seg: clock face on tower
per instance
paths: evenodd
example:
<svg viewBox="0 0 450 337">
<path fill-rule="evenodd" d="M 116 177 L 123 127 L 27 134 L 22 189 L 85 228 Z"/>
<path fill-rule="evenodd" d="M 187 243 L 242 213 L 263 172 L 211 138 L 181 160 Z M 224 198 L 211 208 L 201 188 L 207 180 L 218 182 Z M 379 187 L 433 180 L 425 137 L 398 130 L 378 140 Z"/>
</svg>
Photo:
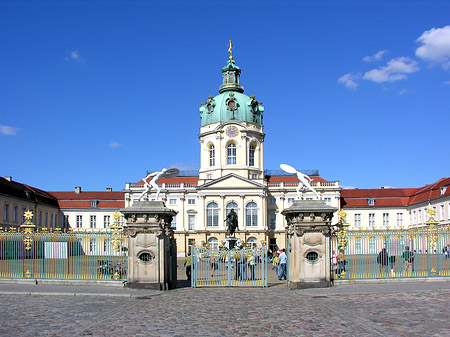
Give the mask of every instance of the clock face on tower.
<svg viewBox="0 0 450 337">
<path fill-rule="evenodd" d="M 229 126 L 226 130 L 226 135 L 229 137 L 236 137 L 238 134 L 238 130 L 236 126 Z"/>
</svg>

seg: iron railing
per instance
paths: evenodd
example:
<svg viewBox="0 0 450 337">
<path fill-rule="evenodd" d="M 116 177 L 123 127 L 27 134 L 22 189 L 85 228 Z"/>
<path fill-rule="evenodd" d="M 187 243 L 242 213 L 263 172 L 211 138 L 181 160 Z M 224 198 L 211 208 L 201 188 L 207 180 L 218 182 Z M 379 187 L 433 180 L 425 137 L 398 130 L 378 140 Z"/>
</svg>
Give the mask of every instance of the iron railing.
<svg viewBox="0 0 450 337">
<path fill-rule="evenodd" d="M 232 250 L 221 250 L 199 247 L 191 247 L 192 271 L 192 287 L 221 287 L 226 286 L 233 287 L 242 286 L 267 287 L 267 247 L 257 247 L 248 249 Z"/>
<path fill-rule="evenodd" d="M 391 230 L 387 229 L 379 230 L 373 230 L 339 231 L 332 241 L 332 273 L 335 279 L 361 279 L 394 278 L 441 277 L 450 276 L 450 246 L 450 226 L 443 227 L 429 226 L 422 228 L 415 228 L 406 230 L 402 229 Z M 345 262 L 340 264 L 338 253 L 343 250 Z"/>
<path fill-rule="evenodd" d="M 42 230 L 40 231 L 16 229 L 12 228 L 8 231 L 0 231 L 0 278 L 24 278 L 47 279 L 107 280 L 127 280 L 127 242 L 123 236 L 122 231 L 113 230 L 110 232 L 90 231 L 71 232 Z"/>
</svg>

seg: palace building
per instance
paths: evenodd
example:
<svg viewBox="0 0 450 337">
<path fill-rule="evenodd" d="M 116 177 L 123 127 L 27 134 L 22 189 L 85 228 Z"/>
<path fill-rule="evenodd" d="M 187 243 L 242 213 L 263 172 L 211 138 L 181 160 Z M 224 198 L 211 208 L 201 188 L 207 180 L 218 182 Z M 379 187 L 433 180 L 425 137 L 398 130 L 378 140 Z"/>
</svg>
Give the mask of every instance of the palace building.
<svg viewBox="0 0 450 337">
<path fill-rule="evenodd" d="M 261 101 L 257 101 L 255 97 L 245 95 L 240 79 L 241 71 L 234 61 L 230 48 L 230 57 L 222 72 L 223 81 L 219 88 L 219 94 L 214 97 L 210 96 L 200 107 L 200 132 L 198 136 L 200 144 L 200 168 L 198 172 L 182 172 L 178 177 L 160 180 L 161 196 L 166 202 L 166 206 L 179 212 L 172 221 L 179 255 L 187 253 L 189 245 L 208 245 L 218 248 L 226 235 L 225 218 L 232 208 L 237 213 L 239 227 L 235 234 L 244 244 L 251 246 L 262 243 L 281 248 L 286 246 L 284 230 L 286 223 L 281 211 L 290 206 L 297 195 L 296 189 L 299 183 L 298 178 L 282 171 L 266 170 L 264 166 L 264 145 L 265 137 L 263 119 L 265 111 Z M 327 181 L 319 176 L 318 171 L 302 172 L 308 174 L 313 180 L 311 184 L 325 202 L 339 209 L 340 189 L 338 181 Z M 125 190 L 125 206 L 130 207 L 144 191 L 144 180 L 134 183 L 127 183 Z M 317 197 L 310 191 L 302 193 L 304 199 L 312 199 Z M 156 191 L 152 189 L 148 197 L 151 201 L 156 195 Z"/>
<path fill-rule="evenodd" d="M 174 209 L 177 213 L 172 222 L 179 256 L 184 256 L 188 251 L 190 245 L 208 245 L 217 249 L 226 237 L 225 219 L 232 208 L 238 214 L 236 237 L 249 246 L 265 244 L 273 249 L 286 247 L 285 231 L 286 221 L 281 212 L 292 205 L 293 201 L 298 198 L 297 190 L 299 182 L 296 176 L 283 171 L 266 169 L 264 165 L 264 144 L 266 137 L 264 130 L 263 117 L 266 112 L 261 102 L 254 97 L 246 95 L 240 79 L 241 71 L 233 58 L 230 47 L 230 56 L 222 72 L 222 81 L 218 95 L 209 97 L 200 106 L 199 135 L 200 153 L 199 158 L 200 170 L 192 172 L 182 171 L 177 177 L 159 179 L 160 195 L 168 207 Z M 0 231 L 14 229 L 22 224 L 24 210 L 32 210 L 35 216 L 33 220 L 38 227 L 72 229 L 76 231 L 108 231 L 113 213 L 124 207 L 131 207 L 147 188 L 143 180 L 133 179 L 126 184 L 123 191 L 113 191 L 109 188 L 100 192 L 83 191 L 77 186 L 74 191 L 48 192 L 13 181 L 11 177 L 0 178 Z M 430 207 L 440 226 L 450 226 L 450 178 L 443 178 L 433 184 L 417 188 L 342 189 L 337 181 L 329 181 L 319 176 L 318 170 L 302 171 L 312 179 L 310 185 L 328 205 L 345 210 L 347 214 L 346 221 L 352 230 L 423 227 L 428 219 Z M 299 193 L 302 199 L 318 199 L 312 191 L 304 189 Z M 151 200 L 156 198 L 156 191 L 152 188 L 146 197 Z M 336 224 L 339 218 L 336 211 L 331 223 Z M 280 164 L 289 158 L 279 158 Z"/>
</svg>

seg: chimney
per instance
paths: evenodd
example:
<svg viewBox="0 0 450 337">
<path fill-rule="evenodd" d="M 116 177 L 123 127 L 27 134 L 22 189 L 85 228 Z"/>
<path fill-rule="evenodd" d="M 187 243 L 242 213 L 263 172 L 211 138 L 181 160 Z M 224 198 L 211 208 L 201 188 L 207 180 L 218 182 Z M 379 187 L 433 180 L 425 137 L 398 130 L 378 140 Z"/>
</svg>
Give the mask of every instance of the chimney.
<svg viewBox="0 0 450 337">
<path fill-rule="evenodd" d="M 9 181 L 12 181 L 12 176 L 5 176 L 5 179 Z"/>
<path fill-rule="evenodd" d="M 81 192 L 81 187 L 80 186 L 76 186 L 75 188 L 75 192 L 76 194 L 80 194 Z"/>
<path fill-rule="evenodd" d="M 112 188 L 111 187 L 107 187 L 106 190 L 108 192 L 112 192 Z"/>
</svg>

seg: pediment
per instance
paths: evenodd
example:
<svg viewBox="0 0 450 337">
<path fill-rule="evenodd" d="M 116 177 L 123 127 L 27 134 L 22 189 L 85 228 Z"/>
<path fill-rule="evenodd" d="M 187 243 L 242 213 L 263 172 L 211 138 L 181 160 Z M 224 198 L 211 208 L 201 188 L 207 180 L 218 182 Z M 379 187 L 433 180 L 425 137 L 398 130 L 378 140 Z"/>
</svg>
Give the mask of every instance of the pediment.
<svg viewBox="0 0 450 337">
<path fill-rule="evenodd" d="M 199 185 L 199 190 L 204 189 L 250 189 L 248 188 L 255 189 L 264 189 L 265 185 L 258 183 L 254 181 L 237 175 L 231 172 L 230 174 L 214 180 L 208 182 L 200 186 Z"/>
</svg>

